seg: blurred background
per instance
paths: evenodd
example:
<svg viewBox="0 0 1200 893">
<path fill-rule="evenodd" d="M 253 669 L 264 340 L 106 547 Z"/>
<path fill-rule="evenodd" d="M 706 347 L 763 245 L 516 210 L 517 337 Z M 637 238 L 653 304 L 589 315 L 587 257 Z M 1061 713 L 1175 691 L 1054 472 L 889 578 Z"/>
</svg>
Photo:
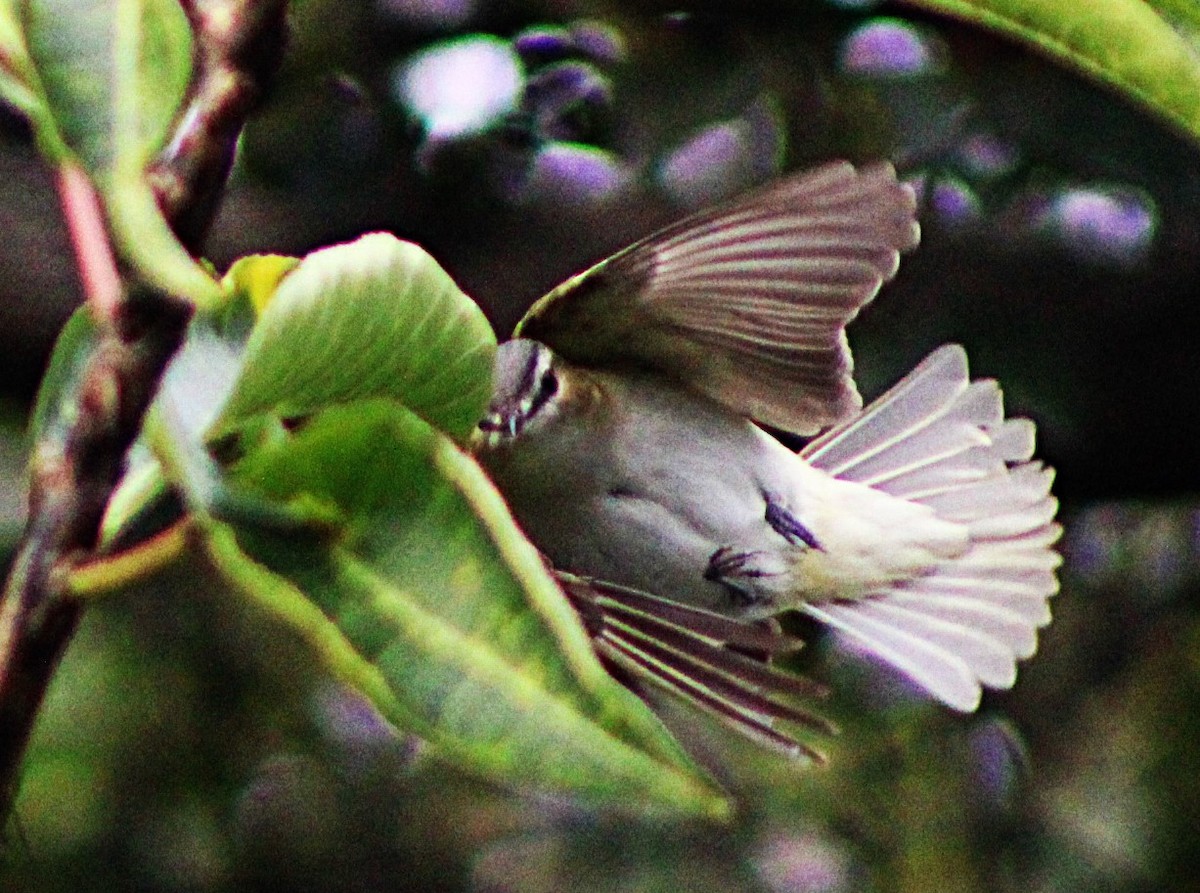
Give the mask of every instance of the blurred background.
<svg viewBox="0 0 1200 893">
<path fill-rule="evenodd" d="M 219 269 L 244 252 L 297 252 L 383 228 L 423 244 L 485 309 L 502 337 L 534 298 L 573 272 L 683 213 L 824 158 L 892 159 L 921 195 L 923 244 L 851 329 L 862 391 L 872 397 L 947 339 L 966 344 L 976 374 L 1001 379 L 1010 410 L 1038 420 L 1041 456 L 1058 469 L 1066 561 L 1053 622 L 1012 692 L 988 694 L 978 715 L 959 716 L 915 698 L 903 684 L 820 638 L 803 655 L 803 670 L 836 687 L 828 712 L 842 728 L 823 770 L 796 766 L 682 712 L 670 719 L 743 806 L 732 826 L 662 824 L 582 812 L 568 803 L 499 790 L 440 767 L 414 742 L 395 739 L 362 705 L 325 683 L 302 646 L 189 566 L 91 608 L 58 676 L 32 748 L 2 888 L 18 890 L 651 891 L 1192 891 L 1200 874 L 1200 497 L 1197 335 L 1200 331 L 1200 150 L 1111 94 L 990 35 L 867 0 L 759 4 L 512 0 L 297 0 L 290 54 L 275 94 L 247 130 L 231 190 L 208 247 Z M 0 535 L 0 557 L 6 558 L 20 524 L 25 417 L 55 335 L 79 294 L 55 194 L 19 119 L 0 109 Z"/>
</svg>

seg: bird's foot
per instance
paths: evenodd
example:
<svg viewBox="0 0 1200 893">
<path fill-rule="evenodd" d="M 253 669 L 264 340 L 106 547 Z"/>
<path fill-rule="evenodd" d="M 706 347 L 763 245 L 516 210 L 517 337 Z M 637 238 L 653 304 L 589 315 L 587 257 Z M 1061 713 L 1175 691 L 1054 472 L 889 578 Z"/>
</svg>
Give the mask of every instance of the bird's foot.
<svg viewBox="0 0 1200 893">
<path fill-rule="evenodd" d="M 769 605 L 774 602 L 774 596 L 764 584 L 768 578 L 779 576 L 785 569 L 776 556 L 768 552 L 755 550 L 743 551 L 730 546 L 724 546 L 717 549 L 710 557 L 704 576 L 706 580 L 719 583 L 728 589 L 735 601 L 741 606 L 745 607 Z"/>
<path fill-rule="evenodd" d="M 766 500 L 765 520 L 771 528 L 793 546 L 801 546 L 823 551 L 822 547 L 812 532 L 781 501 L 767 493 Z"/>
</svg>

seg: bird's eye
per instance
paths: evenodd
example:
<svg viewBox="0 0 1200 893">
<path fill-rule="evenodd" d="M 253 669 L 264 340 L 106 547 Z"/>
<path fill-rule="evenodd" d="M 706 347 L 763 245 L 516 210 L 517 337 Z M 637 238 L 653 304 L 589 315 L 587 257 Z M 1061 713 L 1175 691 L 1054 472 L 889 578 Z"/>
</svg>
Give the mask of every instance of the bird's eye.
<svg viewBox="0 0 1200 893">
<path fill-rule="evenodd" d="M 534 395 L 527 413 L 527 417 L 531 417 L 537 414 L 543 406 L 555 396 L 559 389 L 558 377 L 553 369 L 547 368 L 539 379 L 537 390 Z"/>
</svg>

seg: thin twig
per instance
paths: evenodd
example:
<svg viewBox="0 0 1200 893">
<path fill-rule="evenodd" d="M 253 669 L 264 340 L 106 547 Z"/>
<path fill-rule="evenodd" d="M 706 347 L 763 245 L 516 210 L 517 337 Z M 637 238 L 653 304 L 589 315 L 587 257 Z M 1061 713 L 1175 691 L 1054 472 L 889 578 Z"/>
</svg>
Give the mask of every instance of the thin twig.
<svg viewBox="0 0 1200 893">
<path fill-rule="evenodd" d="M 247 116 L 260 101 L 282 60 L 287 32 L 285 25 L 286 0 L 181 0 L 194 31 L 194 66 L 197 73 L 173 138 L 147 173 L 160 205 L 182 243 L 196 253 L 215 216 L 235 155 L 237 141 Z"/>
<path fill-rule="evenodd" d="M 104 218 L 99 198 L 84 170 L 75 164 L 66 164 L 59 170 L 58 191 L 88 304 L 99 319 L 109 319 L 115 317 L 121 298 L 122 286 L 121 277 L 106 234 Z"/>
<path fill-rule="evenodd" d="M 113 280 L 112 250 L 98 203 L 90 201 L 88 184 L 74 172 L 62 175 L 63 202 L 98 334 L 73 386 L 47 424 L 31 463 L 28 521 L 0 605 L 0 822 L 12 811 L 20 766 L 39 708 L 59 660 L 79 622 L 83 602 L 71 596 L 65 585 L 67 569 L 94 549 L 102 515 L 123 470 L 126 451 L 136 437 L 163 372 L 183 338 L 191 308 L 138 282 Z M 195 73 L 187 107 L 169 146 L 148 173 L 166 217 L 188 249 L 197 253 L 217 211 L 243 122 L 263 94 L 278 65 L 284 43 L 286 0 L 183 0 L 195 35 Z"/>
</svg>

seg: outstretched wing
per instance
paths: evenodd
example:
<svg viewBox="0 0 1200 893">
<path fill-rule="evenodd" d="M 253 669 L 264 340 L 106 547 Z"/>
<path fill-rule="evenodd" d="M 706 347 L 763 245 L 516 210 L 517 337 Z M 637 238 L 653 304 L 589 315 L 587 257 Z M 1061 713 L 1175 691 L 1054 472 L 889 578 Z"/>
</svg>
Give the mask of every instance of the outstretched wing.
<svg viewBox="0 0 1200 893">
<path fill-rule="evenodd" d="M 852 363 L 843 327 L 897 270 L 899 253 L 916 245 L 919 236 L 913 191 L 898 181 L 891 165 L 881 163 L 858 169 L 845 162 L 835 162 L 787 179 L 733 203 L 692 216 L 638 242 L 561 285 L 537 302 L 517 327 L 517 336 L 540 341 L 573 363 L 594 367 L 633 366 L 658 370 L 757 421 L 798 434 L 812 434 L 855 413 L 863 404 L 851 377 Z"/>
<path fill-rule="evenodd" d="M 597 653 L 610 667 L 623 672 L 634 686 L 647 682 L 682 698 L 712 714 L 747 737 L 788 754 L 824 763 L 823 754 L 782 728 L 781 724 L 798 725 L 827 736 L 835 731 L 830 722 L 794 702 L 798 699 L 810 700 L 825 696 L 824 688 L 810 680 L 770 666 L 769 659 L 781 651 L 794 650 L 798 643 L 767 622 L 752 622 L 733 619 L 617 585 L 556 571 L 555 575 L 591 636 Z"/>
</svg>

